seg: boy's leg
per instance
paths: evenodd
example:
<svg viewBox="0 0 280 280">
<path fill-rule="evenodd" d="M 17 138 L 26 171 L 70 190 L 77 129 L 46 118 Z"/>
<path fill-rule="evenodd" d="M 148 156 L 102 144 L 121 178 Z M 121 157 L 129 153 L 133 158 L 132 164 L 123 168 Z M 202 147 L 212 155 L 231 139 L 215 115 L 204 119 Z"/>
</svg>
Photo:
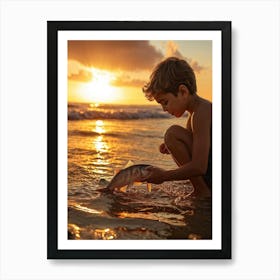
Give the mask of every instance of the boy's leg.
<svg viewBox="0 0 280 280">
<path fill-rule="evenodd" d="M 192 149 L 192 144 L 193 142 L 192 137 L 192 133 L 186 129 L 182 127 L 177 125 L 173 125 L 167 130 L 164 137 L 165 143 L 173 158 L 177 165 L 180 166 L 187 163 L 187 162 L 191 161 L 192 153 L 191 155 Z M 207 185 L 202 176 L 197 176 L 199 177 L 195 177 L 189 178 L 194 187 L 194 195 L 201 196 L 209 196 L 211 193 Z"/>
</svg>

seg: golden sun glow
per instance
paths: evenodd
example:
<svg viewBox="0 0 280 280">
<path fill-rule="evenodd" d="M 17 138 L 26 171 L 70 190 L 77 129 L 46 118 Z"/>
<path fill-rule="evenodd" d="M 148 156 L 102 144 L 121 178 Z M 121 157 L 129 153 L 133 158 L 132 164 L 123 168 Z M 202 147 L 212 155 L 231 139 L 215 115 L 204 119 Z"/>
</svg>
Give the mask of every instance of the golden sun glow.
<svg viewBox="0 0 280 280">
<path fill-rule="evenodd" d="M 86 84 L 84 89 L 84 93 L 89 101 L 97 103 L 105 103 L 114 101 L 115 99 L 114 93 L 115 89 L 110 84 L 110 82 L 114 80 L 115 76 L 109 72 L 107 71 L 98 70 L 94 68 L 91 69 L 92 75 L 92 80 L 88 83 Z"/>
<path fill-rule="evenodd" d="M 155 103 L 149 103 L 142 91 L 143 86 L 147 83 L 154 67 L 158 63 L 167 56 L 175 56 L 179 53 L 183 56 L 189 58 L 189 61 L 196 75 L 198 90 L 198 94 L 202 97 L 212 101 L 212 48 L 213 42 L 210 40 L 162 40 L 140 41 L 105 41 L 101 42 L 98 40 L 68 40 L 68 86 L 67 90 L 69 103 L 89 103 L 98 105 L 99 104 L 124 104 L 128 105 L 137 104 L 154 105 Z"/>
</svg>

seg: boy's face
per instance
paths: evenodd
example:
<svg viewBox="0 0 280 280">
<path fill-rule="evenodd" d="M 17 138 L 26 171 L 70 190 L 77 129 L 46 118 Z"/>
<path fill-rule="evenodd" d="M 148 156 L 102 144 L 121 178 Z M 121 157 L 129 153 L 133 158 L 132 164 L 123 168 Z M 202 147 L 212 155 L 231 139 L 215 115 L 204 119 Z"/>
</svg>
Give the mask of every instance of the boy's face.
<svg viewBox="0 0 280 280">
<path fill-rule="evenodd" d="M 179 92 L 177 96 L 171 93 L 159 93 L 154 95 L 155 100 L 162 106 L 163 110 L 168 112 L 170 114 L 178 118 L 182 116 L 186 110 L 186 99 L 184 95 L 180 92 Z"/>
</svg>

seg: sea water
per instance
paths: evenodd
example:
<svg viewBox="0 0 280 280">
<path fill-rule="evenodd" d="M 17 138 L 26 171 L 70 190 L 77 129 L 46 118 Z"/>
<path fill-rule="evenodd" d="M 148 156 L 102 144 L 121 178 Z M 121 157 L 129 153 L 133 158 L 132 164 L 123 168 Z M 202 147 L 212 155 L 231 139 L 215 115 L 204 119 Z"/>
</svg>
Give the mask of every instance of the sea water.
<svg viewBox="0 0 280 280">
<path fill-rule="evenodd" d="M 195 200 L 189 196 L 193 189 L 189 181 L 166 182 L 159 185 L 152 185 L 152 191 L 148 192 L 145 185 L 135 186 L 124 192 L 109 194 L 104 194 L 100 190 L 105 188 L 116 172 L 122 168 L 129 162 L 154 165 L 166 169 L 173 169 L 177 166 L 169 155 L 164 155 L 159 152 L 159 145 L 163 142 L 164 134 L 167 128 L 174 124 L 186 126 L 186 115 L 180 118 L 175 118 L 162 111 L 161 106 L 141 106 L 84 104 L 70 103 L 68 107 L 68 234 L 70 239 L 211 239 L 211 200 Z"/>
</svg>

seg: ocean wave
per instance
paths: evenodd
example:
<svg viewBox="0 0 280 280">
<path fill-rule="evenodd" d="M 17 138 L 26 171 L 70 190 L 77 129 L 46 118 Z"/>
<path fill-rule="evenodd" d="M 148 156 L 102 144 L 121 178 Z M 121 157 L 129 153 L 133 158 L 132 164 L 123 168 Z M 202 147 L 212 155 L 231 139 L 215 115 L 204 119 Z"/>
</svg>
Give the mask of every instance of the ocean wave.
<svg viewBox="0 0 280 280">
<path fill-rule="evenodd" d="M 151 118 L 155 119 L 164 118 L 164 119 L 173 117 L 164 112 L 160 109 L 153 109 L 155 108 L 147 109 L 128 108 L 124 109 L 115 108 L 109 109 L 110 108 L 102 109 L 88 109 L 80 110 L 74 107 L 68 107 L 68 120 L 83 120 L 106 119 L 120 119 L 124 120 L 139 119 L 147 119 Z"/>
<path fill-rule="evenodd" d="M 124 132 L 123 131 L 118 133 L 114 133 L 108 132 L 104 133 L 104 135 L 111 137 L 121 138 L 134 137 L 155 138 L 162 138 L 162 136 L 158 136 L 156 133 L 152 134 L 143 134 L 132 131 L 128 131 Z M 92 137 L 98 136 L 102 135 L 98 132 L 93 131 L 75 130 L 72 130 L 68 131 L 68 136 L 73 136 Z"/>
<path fill-rule="evenodd" d="M 92 131 L 76 130 L 70 130 L 72 131 L 68 131 L 68 135 L 71 136 L 79 136 L 90 137 L 98 136 L 102 135 L 98 132 Z M 110 133 L 106 132 L 106 136 L 116 137 L 120 137 L 123 133 Z"/>
</svg>

